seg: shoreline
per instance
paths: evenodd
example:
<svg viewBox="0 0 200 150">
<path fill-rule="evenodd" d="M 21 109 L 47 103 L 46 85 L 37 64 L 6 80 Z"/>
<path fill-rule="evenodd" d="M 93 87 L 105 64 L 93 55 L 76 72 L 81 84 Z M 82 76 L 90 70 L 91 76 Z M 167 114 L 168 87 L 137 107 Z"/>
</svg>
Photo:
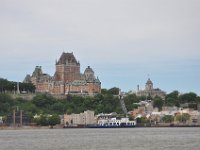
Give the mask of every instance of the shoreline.
<svg viewBox="0 0 200 150">
<path fill-rule="evenodd" d="M 0 131 L 3 130 L 26 130 L 41 129 L 78 129 L 89 128 L 87 127 L 66 127 L 64 128 L 63 126 L 57 125 L 59 126 L 55 126 L 52 128 L 49 126 L 28 126 L 16 127 L 0 126 Z M 155 126 L 136 126 L 132 128 L 184 128 L 182 127 L 189 128 L 193 128 L 200 127 L 200 125 L 175 125 L 171 126 L 167 125 L 159 125 Z"/>
</svg>

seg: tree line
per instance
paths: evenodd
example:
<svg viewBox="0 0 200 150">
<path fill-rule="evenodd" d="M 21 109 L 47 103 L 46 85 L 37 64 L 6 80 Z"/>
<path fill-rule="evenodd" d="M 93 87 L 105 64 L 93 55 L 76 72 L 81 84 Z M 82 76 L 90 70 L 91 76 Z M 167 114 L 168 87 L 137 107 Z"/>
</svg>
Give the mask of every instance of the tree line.
<svg viewBox="0 0 200 150">
<path fill-rule="evenodd" d="M 0 93 L 12 92 L 16 92 L 17 90 L 17 84 L 19 84 L 19 90 L 20 92 L 24 91 L 25 92 L 29 92 L 34 93 L 35 91 L 35 86 L 31 83 L 24 83 L 20 82 L 18 83 L 13 81 L 9 81 L 6 79 L 0 78 Z"/>
<path fill-rule="evenodd" d="M 68 95 L 65 99 L 58 99 L 48 94 L 38 94 L 31 100 L 26 100 L 19 97 L 17 98 L 13 98 L 8 94 L 4 93 L 0 93 L 0 116 L 4 116 L 10 113 L 17 107 L 25 112 L 32 118 L 36 114 L 58 114 L 56 115 L 65 114 L 80 113 L 86 110 L 93 110 L 96 114 L 101 113 L 105 113 L 116 112 L 119 114 L 123 114 L 119 99 L 117 95 L 120 89 L 115 87 L 110 89 L 102 89 L 102 93 L 98 94 L 93 97 L 86 96 L 86 97 L 72 95 Z M 177 91 L 174 91 L 168 94 L 167 93 L 165 100 L 161 99 L 160 97 L 150 98 L 153 102 L 154 107 L 158 107 L 160 111 L 163 106 L 175 106 L 179 107 L 181 104 L 188 103 L 192 105 L 188 107 L 196 109 L 196 104 L 200 103 L 200 97 L 196 94 L 191 92 L 189 93 L 181 94 Z M 129 93 L 124 99 L 127 110 L 130 111 L 138 107 L 137 103 L 143 100 L 146 100 L 146 97 L 139 97 L 133 93 Z"/>
</svg>

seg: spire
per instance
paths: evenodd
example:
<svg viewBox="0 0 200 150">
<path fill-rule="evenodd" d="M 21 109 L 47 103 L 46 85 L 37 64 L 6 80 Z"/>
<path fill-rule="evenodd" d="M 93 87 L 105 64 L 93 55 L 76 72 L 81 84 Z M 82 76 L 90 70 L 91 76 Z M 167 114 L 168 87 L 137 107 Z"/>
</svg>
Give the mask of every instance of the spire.
<svg viewBox="0 0 200 150">
<path fill-rule="evenodd" d="M 139 85 L 137 85 L 137 92 L 139 92 Z"/>
<path fill-rule="evenodd" d="M 150 76 L 148 72 L 147 76 L 149 80 L 150 78 Z"/>
</svg>

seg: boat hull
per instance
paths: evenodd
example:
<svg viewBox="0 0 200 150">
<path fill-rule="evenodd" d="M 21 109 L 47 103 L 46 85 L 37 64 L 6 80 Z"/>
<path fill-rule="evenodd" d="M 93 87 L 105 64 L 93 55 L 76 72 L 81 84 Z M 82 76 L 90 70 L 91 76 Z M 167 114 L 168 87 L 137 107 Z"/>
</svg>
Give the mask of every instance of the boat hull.
<svg viewBox="0 0 200 150">
<path fill-rule="evenodd" d="M 87 125 L 86 128 L 133 128 L 136 126 L 134 125 L 126 125 L 119 126 L 105 125 L 101 126 L 103 125 Z"/>
</svg>

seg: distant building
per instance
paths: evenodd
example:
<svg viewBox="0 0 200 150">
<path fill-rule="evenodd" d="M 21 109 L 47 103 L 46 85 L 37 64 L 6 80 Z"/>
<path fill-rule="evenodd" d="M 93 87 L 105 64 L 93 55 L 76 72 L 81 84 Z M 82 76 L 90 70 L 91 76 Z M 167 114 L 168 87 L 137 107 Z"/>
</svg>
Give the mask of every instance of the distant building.
<svg viewBox="0 0 200 150">
<path fill-rule="evenodd" d="M 33 71 L 32 75 L 27 75 L 24 80 L 23 82 L 28 83 L 33 83 L 36 87 L 36 92 L 49 93 L 53 95 L 62 95 L 70 93 L 71 94 L 92 95 L 96 93 L 100 93 L 101 91 L 101 83 L 99 79 L 95 77 L 93 69 L 89 66 L 85 69 L 84 74 L 80 73 L 80 64 L 76 59 L 73 54 L 74 53 L 65 53 L 63 52 L 60 58 L 56 63 L 56 69 L 55 73 L 53 77 L 45 73 L 43 73 L 42 68 L 41 66 L 36 66 L 35 70 Z"/>
<path fill-rule="evenodd" d="M 149 96 L 153 98 L 157 96 L 162 97 L 160 98 L 164 99 L 166 95 L 166 92 L 163 91 L 158 88 L 155 88 L 154 90 L 153 85 L 153 83 L 149 78 L 146 83 L 145 88 L 144 90 L 140 90 L 139 87 L 138 85 L 138 87 L 136 95 L 139 96 L 144 96 L 149 97 Z"/>
<path fill-rule="evenodd" d="M 197 104 L 197 109 L 200 113 L 200 104 Z"/>
<path fill-rule="evenodd" d="M 75 114 L 67 115 L 69 114 L 64 114 L 64 125 L 66 126 L 81 125 L 87 125 L 94 124 L 96 123 L 94 113 L 94 111 L 86 110 L 88 111 L 83 111 L 85 112 L 79 114 Z"/>
<path fill-rule="evenodd" d="M 4 117 L 0 116 L 0 125 L 3 124 L 3 118 Z"/>
</svg>

